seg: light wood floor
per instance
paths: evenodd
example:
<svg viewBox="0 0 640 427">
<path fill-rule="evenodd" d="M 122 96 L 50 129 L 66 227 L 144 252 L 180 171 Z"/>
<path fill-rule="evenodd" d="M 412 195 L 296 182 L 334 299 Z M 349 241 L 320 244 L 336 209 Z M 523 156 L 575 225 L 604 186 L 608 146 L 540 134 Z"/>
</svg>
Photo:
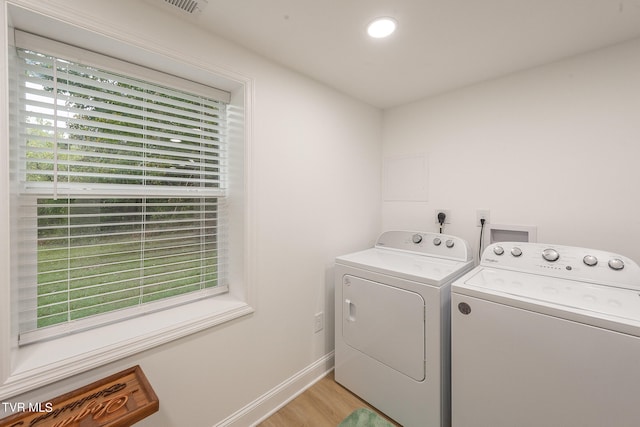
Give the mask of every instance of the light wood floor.
<svg viewBox="0 0 640 427">
<path fill-rule="evenodd" d="M 258 427 L 335 427 L 354 410 L 363 407 L 374 410 L 393 423 L 390 419 L 334 381 L 333 370 L 328 375 L 324 377 L 273 415 L 258 425 Z M 394 422 L 395 427 L 400 425 Z"/>
</svg>

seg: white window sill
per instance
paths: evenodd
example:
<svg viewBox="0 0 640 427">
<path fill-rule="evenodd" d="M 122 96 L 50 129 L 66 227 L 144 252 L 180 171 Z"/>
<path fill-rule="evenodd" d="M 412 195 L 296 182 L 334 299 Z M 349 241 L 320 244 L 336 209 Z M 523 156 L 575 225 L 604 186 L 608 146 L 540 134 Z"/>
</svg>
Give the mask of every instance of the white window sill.
<svg viewBox="0 0 640 427">
<path fill-rule="evenodd" d="M 248 314 L 255 310 L 245 302 L 226 294 L 149 314 L 112 324 L 47 341 L 35 343 L 14 349 L 14 356 L 9 376 L 0 388 L 0 400 L 49 384 L 53 382 L 131 355 Z"/>
</svg>

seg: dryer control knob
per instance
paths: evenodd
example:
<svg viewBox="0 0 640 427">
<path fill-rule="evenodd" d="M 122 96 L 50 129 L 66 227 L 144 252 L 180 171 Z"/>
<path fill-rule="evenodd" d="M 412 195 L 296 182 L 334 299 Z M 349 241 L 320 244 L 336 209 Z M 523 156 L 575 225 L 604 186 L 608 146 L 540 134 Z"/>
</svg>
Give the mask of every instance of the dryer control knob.
<svg viewBox="0 0 640 427">
<path fill-rule="evenodd" d="M 445 243 L 448 248 L 450 248 L 454 247 L 454 241 L 452 240 L 446 240 L 446 242 Z"/>
<path fill-rule="evenodd" d="M 422 242 L 423 239 L 421 235 L 416 233 L 416 234 L 413 235 L 412 239 L 413 243 L 418 244 L 421 242 Z"/>
<path fill-rule="evenodd" d="M 622 270 L 624 267 L 624 263 L 621 259 L 615 258 L 610 260 L 609 260 L 608 264 L 611 269 L 616 270 Z"/>
<path fill-rule="evenodd" d="M 598 262 L 597 258 L 595 256 L 591 255 L 586 255 L 583 259 L 583 263 L 588 266 L 595 266 Z"/>
<path fill-rule="evenodd" d="M 496 246 L 495 248 L 494 246 L 493 252 L 497 255 L 503 255 L 504 253 L 504 249 L 500 246 Z"/>
<path fill-rule="evenodd" d="M 441 239 L 436 237 L 436 238 L 433 239 L 433 243 L 435 246 L 439 246 L 441 243 Z"/>
<path fill-rule="evenodd" d="M 511 249 L 511 252 L 512 256 L 516 257 L 520 257 L 522 255 L 522 251 L 519 247 L 515 247 Z"/>
<path fill-rule="evenodd" d="M 542 257 L 546 260 L 551 262 L 555 262 L 559 259 L 559 255 L 557 251 L 553 249 L 549 248 L 550 249 L 545 249 L 542 253 Z"/>
</svg>

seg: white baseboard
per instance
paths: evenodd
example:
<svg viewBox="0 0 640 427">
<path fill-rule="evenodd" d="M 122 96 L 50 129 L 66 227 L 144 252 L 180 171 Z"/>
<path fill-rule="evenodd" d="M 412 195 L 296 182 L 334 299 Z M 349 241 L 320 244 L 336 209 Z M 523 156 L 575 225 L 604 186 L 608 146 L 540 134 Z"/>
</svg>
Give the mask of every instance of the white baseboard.
<svg viewBox="0 0 640 427">
<path fill-rule="evenodd" d="M 333 351 L 297 373 L 233 414 L 216 424 L 214 427 L 239 427 L 254 426 L 266 419 L 296 397 L 323 377 L 334 368 L 334 353 Z"/>
</svg>

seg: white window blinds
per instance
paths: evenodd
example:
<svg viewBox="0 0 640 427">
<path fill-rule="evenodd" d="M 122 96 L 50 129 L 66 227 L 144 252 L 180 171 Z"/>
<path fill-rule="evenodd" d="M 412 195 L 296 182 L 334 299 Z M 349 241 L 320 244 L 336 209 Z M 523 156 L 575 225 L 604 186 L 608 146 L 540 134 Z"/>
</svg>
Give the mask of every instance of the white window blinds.
<svg viewBox="0 0 640 427">
<path fill-rule="evenodd" d="M 20 343 L 24 343 L 101 324 L 225 291 L 224 220 L 226 193 L 226 105 L 221 101 L 102 68 L 43 53 L 30 47 L 17 49 L 16 63 L 17 89 L 15 106 L 19 112 L 19 132 L 12 133 L 12 156 L 16 170 L 13 188 L 19 201 L 16 250 L 18 254 Z M 167 75 L 167 82 L 177 78 Z"/>
<path fill-rule="evenodd" d="M 28 142 L 26 146 L 26 190 L 34 193 L 65 191 L 76 193 L 109 194 L 140 191 L 143 187 L 148 194 L 182 194 L 186 191 L 214 195 L 222 194 L 224 176 L 220 173 L 222 128 L 221 119 L 225 113 L 224 104 L 196 96 L 143 82 L 29 51 L 20 50 L 24 66 L 23 95 L 24 136 Z"/>
</svg>

